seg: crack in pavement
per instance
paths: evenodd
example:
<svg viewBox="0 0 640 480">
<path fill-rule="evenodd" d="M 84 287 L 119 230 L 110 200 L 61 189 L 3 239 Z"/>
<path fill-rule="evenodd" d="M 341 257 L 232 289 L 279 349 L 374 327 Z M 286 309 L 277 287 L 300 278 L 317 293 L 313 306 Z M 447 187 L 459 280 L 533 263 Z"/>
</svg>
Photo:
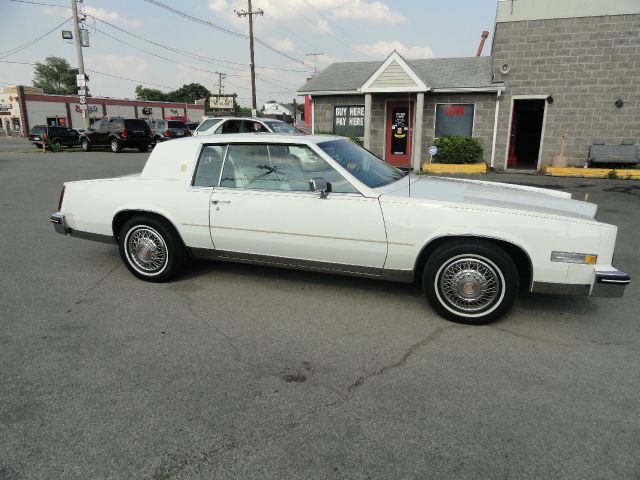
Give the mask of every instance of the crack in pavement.
<svg viewBox="0 0 640 480">
<path fill-rule="evenodd" d="M 454 324 L 440 327 L 435 330 L 421 341 L 410 346 L 403 356 L 397 361 L 391 364 L 384 366 L 377 370 L 364 375 L 360 377 L 352 384 L 347 388 L 347 397 L 355 390 L 360 387 L 369 379 L 375 376 L 379 376 L 391 370 L 404 366 L 412 355 L 419 349 L 426 346 L 434 341 L 442 334 L 446 331 L 455 328 L 469 328 L 463 326 Z"/>
<path fill-rule="evenodd" d="M 239 349 L 234 343 L 231 336 L 222 331 L 216 324 L 208 321 L 194 310 L 192 301 L 183 293 L 178 293 L 186 302 L 187 307 L 192 316 L 201 321 L 205 325 L 210 328 L 214 330 L 221 336 L 225 339 L 228 345 L 233 349 L 234 353 L 234 357 L 236 361 L 248 365 L 253 366 L 242 359 L 242 355 Z"/>
<path fill-rule="evenodd" d="M 85 290 L 80 293 L 77 299 L 73 303 L 73 305 L 77 305 L 81 304 L 85 296 L 94 290 L 105 280 L 111 275 L 119 268 L 122 266 L 122 263 L 118 263 L 90 286 Z M 72 307 L 66 311 L 69 313 L 72 311 Z"/>
<path fill-rule="evenodd" d="M 516 337 L 532 341 L 535 341 L 552 345 L 566 347 L 583 347 L 589 344 L 593 344 L 601 346 L 609 346 L 622 347 L 630 350 L 636 352 L 640 351 L 636 348 L 627 344 L 603 341 L 595 339 L 576 339 L 579 341 L 573 342 L 565 342 L 557 341 L 541 337 L 538 337 L 506 329 L 507 328 L 493 327 L 489 326 L 488 329 L 501 331 Z"/>
</svg>

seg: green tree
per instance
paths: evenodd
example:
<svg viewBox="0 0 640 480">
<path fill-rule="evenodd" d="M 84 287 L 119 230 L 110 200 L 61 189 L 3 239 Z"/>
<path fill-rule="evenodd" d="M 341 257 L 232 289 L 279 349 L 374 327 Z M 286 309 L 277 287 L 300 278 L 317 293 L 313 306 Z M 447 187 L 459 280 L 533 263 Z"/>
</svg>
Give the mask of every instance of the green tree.
<svg viewBox="0 0 640 480">
<path fill-rule="evenodd" d="M 140 85 L 138 85 L 135 89 L 136 98 L 139 100 L 154 101 L 167 101 L 167 94 L 158 89 L 146 88 Z"/>
<path fill-rule="evenodd" d="M 169 101 L 185 103 L 193 103 L 197 100 L 205 98 L 207 99 L 213 94 L 205 87 L 198 83 L 192 83 L 190 84 L 186 84 L 176 90 L 172 91 L 167 94 L 167 100 Z"/>
<path fill-rule="evenodd" d="M 40 88 L 47 94 L 53 94 L 66 95 L 75 94 L 77 90 L 76 81 L 76 76 L 78 73 L 78 69 L 70 67 L 69 63 L 64 58 L 53 56 L 45 57 L 44 63 L 36 62 L 34 70 L 34 75 L 33 86 Z"/>
</svg>

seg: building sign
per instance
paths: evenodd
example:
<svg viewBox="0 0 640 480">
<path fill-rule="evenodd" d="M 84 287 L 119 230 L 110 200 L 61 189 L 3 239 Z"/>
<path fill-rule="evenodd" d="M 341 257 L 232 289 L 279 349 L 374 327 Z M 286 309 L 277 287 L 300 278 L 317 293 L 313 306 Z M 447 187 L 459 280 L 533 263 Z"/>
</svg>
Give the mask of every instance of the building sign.
<svg viewBox="0 0 640 480">
<path fill-rule="evenodd" d="M 234 110 L 234 96 L 230 95 L 228 96 L 213 96 L 209 97 L 210 107 L 213 110 Z"/>
<path fill-rule="evenodd" d="M 10 103 L 0 103 L 0 115 L 10 115 L 13 105 Z"/>
<path fill-rule="evenodd" d="M 142 110 L 142 114 L 146 116 L 151 116 L 153 113 L 153 108 L 151 107 L 143 107 Z"/>
<path fill-rule="evenodd" d="M 75 111 L 79 113 L 80 113 L 84 110 L 85 110 L 89 113 L 95 113 L 99 110 L 98 109 L 97 105 L 92 105 L 83 104 L 79 105 L 75 105 Z"/>
<path fill-rule="evenodd" d="M 392 112 L 391 139 L 391 153 L 395 155 L 407 155 L 408 137 L 408 116 L 409 112 L 407 107 L 394 107 Z"/>
<path fill-rule="evenodd" d="M 436 108 L 435 133 L 435 138 L 445 135 L 459 135 L 468 137 L 472 137 L 474 117 L 474 104 L 438 104 Z"/>
<path fill-rule="evenodd" d="M 335 105 L 333 113 L 333 133 L 340 135 L 362 137 L 364 136 L 364 123 L 365 109 L 364 105 Z"/>
</svg>

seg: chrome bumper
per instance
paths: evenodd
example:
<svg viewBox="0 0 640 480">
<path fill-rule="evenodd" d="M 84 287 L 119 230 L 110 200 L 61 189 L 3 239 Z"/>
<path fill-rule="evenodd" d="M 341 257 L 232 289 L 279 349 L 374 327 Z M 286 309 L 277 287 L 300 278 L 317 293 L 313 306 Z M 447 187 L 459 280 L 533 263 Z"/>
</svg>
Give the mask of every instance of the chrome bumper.
<svg viewBox="0 0 640 480">
<path fill-rule="evenodd" d="M 50 220 L 53 224 L 56 232 L 65 235 L 70 232 L 69 231 L 66 226 L 65 220 L 63 215 L 59 213 L 55 213 L 50 216 Z"/>
<path fill-rule="evenodd" d="M 626 287 L 631 281 L 629 274 L 615 270 L 617 271 L 595 272 L 595 281 L 591 293 L 592 296 L 607 297 L 611 298 L 622 297 Z"/>
<path fill-rule="evenodd" d="M 593 296 L 614 298 L 623 296 L 626 287 L 631 281 L 630 277 L 627 273 L 616 270 L 610 271 L 595 272 L 595 279 L 593 285 L 589 284 L 572 284 L 541 282 L 534 282 L 531 289 L 532 293 L 563 295 Z"/>
</svg>

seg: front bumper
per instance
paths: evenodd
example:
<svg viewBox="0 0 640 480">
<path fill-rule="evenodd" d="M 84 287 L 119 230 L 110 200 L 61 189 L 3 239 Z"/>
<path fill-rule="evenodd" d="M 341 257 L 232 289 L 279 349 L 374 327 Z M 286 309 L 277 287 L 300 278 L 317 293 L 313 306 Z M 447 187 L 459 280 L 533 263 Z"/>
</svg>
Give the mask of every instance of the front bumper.
<svg viewBox="0 0 640 480">
<path fill-rule="evenodd" d="M 531 291 L 535 293 L 562 295 L 576 295 L 614 298 L 623 297 L 626 286 L 631 282 L 629 274 L 618 270 L 613 270 L 609 271 L 594 271 L 594 279 L 592 284 L 572 284 L 534 281 Z"/>
<path fill-rule="evenodd" d="M 50 220 L 53 225 L 56 232 L 65 235 L 69 233 L 69 229 L 67 228 L 65 220 L 63 215 L 58 212 L 51 215 Z"/>
<path fill-rule="evenodd" d="M 626 287 L 631 281 L 629 274 L 617 270 L 612 271 L 600 272 L 595 271 L 595 281 L 591 293 L 592 296 L 607 297 L 611 298 L 622 297 Z"/>
</svg>

